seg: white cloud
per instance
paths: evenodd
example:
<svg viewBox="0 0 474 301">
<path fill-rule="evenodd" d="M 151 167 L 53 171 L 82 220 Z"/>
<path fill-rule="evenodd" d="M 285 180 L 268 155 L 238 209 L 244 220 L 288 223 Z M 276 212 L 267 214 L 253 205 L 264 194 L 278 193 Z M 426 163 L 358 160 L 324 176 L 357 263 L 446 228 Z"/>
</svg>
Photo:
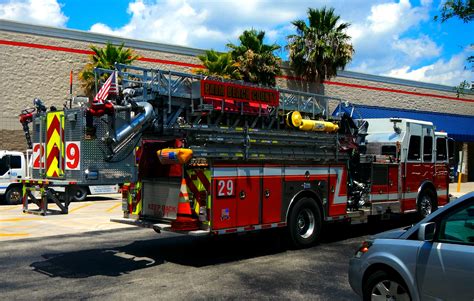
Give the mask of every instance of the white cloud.
<svg viewBox="0 0 474 301">
<path fill-rule="evenodd" d="M 405 39 L 395 40 L 392 45 L 395 50 L 399 50 L 412 59 L 427 58 L 431 58 L 439 56 L 441 52 L 441 47 L 440 47 L 426 35 L 422 35 L 417 39 L 413 39 L 407 38 Z"/>
<path fill-rule="evenodd" d="M 55 0 L 23 0 L 17 1 L 12 0 L 5 3 L 0 3 L 0 19 L 4 19 L 9 20 L 35 24 L 60 27 L 64 27 L 68 19 L 62 12 L 60 4 Z"/>
<path fill-rule="evenodd" d="M 90 30 L 95 32 L 119 35 L 127 37 L 208 49 L 212 48 L 224 51 L 227 42 L 236 42 L 236 38 L 243 30 L 253 28 L 266 31 L 267 42 L 272 43 L 278 40 L 283 40 L 288 34 L 293 33 L 293 28 L 289 23 L 294 20 L 306 18 L 307 7 L 335 6 L 345 7 L 340 1 L 308 0 L 295 1 L 281 0 L 277 2 L 269 0 L 238 0 L 216 1 L 188 0 L 171 0 L 157 1 L 135 0 L 129 4 L 128 12 L 131 16 L 130 20 L 125 26 L 118 28 L 112 28 L 95 23 Z M 371 8 L 364 0 L 355 0 L 350 13 L 355 14 Z"/>
<path fill-rule="evenodd" d="M 442 48 L 426 35 L 421 34 L 416 37 L 404 37 L 409 32 L 416 32 L 416 28 L 430 19 L 431 0 L 423 1 L 421 6 L 413 6 L 409 0 L 400 0 L 397 2 L 391 2 L 373 5 L 370 10 L 370 14 L 365 19 L 355 23 L 351 27 L 348 32 L 353 37 L 352 39 L 356 53 L 353 61 L 347 69 L 366 73 L 379 74 L 385 74 L 393 70 L 405 67 L 419 64 L 422 60 L 426 61 L 440 56 Z"/>
<path fill-rule="evenodd" d="M 470 82 L 474 81 L 473 72 L 464 68 L 468 51 L 464 51 L 451 57 L 452 58 L 447 61 L 440 59 L 434 63 L 415 69 L 410 68 L 410 66 L 404 66 L 390 71 L 383 75 L 400 78 L 441 84 L 452 86 L 458 85 L 461 81 L 466 80 Z"/>
<path fill-rule="evenodd" d="M 90 30 L 96 32 L 133 38 L 181 45 L 207 48 L 206 43 L 212 44 L 212 42 L 218 41 L 223 42 L 225 37 L 222 31 L 213 29 L 205 25 L 208 20 L 208 12 L 204 9 L 196 9 L 190 5 L 187 1 L 183 0 L 174 1 L 170 0 L 158 3 L 150 4 L 141 0 L 137 0 L 129 4 L 128 12 L 131 16 L 130 22 L 121 28 L 113 29 L 103 24 L 99 23 L 93 25 Z"/>
<path fill-rule="evenodd" d="M 387 3 L 373 6 L 371 9 L 371 13 L 367 19 L 370 25 L 369 29 L 375 33 L 383 33 L 388 32 L 394 29 L 397 29 L 400 24 L 400 18 L 405 12 L 410 10 L 411 6 L 408 0 L 400 0 L 400 3 Z"/>
</svg>

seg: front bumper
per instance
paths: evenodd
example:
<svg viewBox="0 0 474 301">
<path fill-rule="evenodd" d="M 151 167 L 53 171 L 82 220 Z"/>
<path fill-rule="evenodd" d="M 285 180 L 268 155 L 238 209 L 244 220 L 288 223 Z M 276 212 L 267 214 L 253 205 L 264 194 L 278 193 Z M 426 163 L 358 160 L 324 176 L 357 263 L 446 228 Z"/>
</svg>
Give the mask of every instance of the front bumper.
<svg viewBox="0 0 474 301">
<path fill-rule="evenodd" d="M 362 280 L 363 276 L 362 261 L 360 258 L 356 258 L 354 257 L 350 259 L 349 266 L 348 276 L 350 285 L 351 286 L 355 293 L 362 297 Z"/>
</svg>

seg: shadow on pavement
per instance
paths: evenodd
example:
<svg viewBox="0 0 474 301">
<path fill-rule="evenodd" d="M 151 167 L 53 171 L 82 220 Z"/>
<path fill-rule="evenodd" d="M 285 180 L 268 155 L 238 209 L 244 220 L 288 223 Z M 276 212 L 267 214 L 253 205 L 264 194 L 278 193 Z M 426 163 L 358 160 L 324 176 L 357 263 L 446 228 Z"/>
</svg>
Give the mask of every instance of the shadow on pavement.
<svg viewBox="0 0 474 301">
<path fill-rule="evenodd" d="M 117 276 L 137 270 L 162 264 L 166 262 L 170 262 L 182 265 L 198 267 L 217 264 L 277 253 L 285 250 L 276 235 L 257 233 L 252 235 L 219 237 L 202 237 L 198 238 L 186 236 L 179 236 L 137 241 L 127 245 L 111 249 L 95 249 L 64 253 L 41 255 L 45 260 L 32 263 L 30 266 L 37 272 L 53 277 L 74 278 L 84 278 L 98 275 L 111 276 Z"/>
<path fill-rule="evenodd" d="M 98 275 L 111 276 L 117 276 L 137 270 L 156 266 L 168 262 L 187 266 L 200 267 L 219 264 L 285 252 L 289 250 L 279 230 L 257 233 L 250 233 L 246 235 L 231 235 L 215 237 L 197 237 L 181 236 L 163 237 L 155 239 L 136 241 L 130 244 L 114 248 L 92 249 L 65 253 L 49 254 L 41 255 L 45 260 L 32 263 L 30 266 L 37 272 L 53 277 L 72 278 L 85 278 Z M 320 245 L 306 250 L 322 248 L 345 240 L 349 238 L 364 236 L 385 230 L 404 226 L 407 221 L 395 221 L 381 229 L 377 224 L 354 226 L 330 225 L 326 227 Z M 349 259 L 359 242 L 354 242 L 346 252 Z"/>
</svg>

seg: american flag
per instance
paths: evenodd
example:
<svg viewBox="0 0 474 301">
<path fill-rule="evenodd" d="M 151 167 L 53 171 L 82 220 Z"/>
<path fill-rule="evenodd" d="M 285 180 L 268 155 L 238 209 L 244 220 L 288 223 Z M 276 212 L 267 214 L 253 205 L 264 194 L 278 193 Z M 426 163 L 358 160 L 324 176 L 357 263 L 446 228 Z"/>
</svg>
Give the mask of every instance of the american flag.
<svg viewBox="0 0 474 301">
<path fill-rule="evenodd" d="M 107 98 L 109 94 L 113 94 L 118 95 L 117 71 L 114 71 L 109 77 L 98 92 L 93 101 L 93 104 L 96 105 L 104 104 L 104 103 Z"/>
</svg>

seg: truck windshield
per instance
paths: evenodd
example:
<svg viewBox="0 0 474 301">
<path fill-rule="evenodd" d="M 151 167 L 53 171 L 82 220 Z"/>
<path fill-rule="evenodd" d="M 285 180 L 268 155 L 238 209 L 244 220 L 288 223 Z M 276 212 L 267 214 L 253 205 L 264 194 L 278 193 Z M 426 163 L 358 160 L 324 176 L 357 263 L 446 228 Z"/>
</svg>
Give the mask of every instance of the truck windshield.
<svg viewBox="0 0 474 301">
<path fill-rule="evenodd" d="M 9 171 L 9 160 L 8 156 L 3 156 L 5 157 L 0 158 L 0 176 L 4 175 L 5 174 Z"/>
</svg>

